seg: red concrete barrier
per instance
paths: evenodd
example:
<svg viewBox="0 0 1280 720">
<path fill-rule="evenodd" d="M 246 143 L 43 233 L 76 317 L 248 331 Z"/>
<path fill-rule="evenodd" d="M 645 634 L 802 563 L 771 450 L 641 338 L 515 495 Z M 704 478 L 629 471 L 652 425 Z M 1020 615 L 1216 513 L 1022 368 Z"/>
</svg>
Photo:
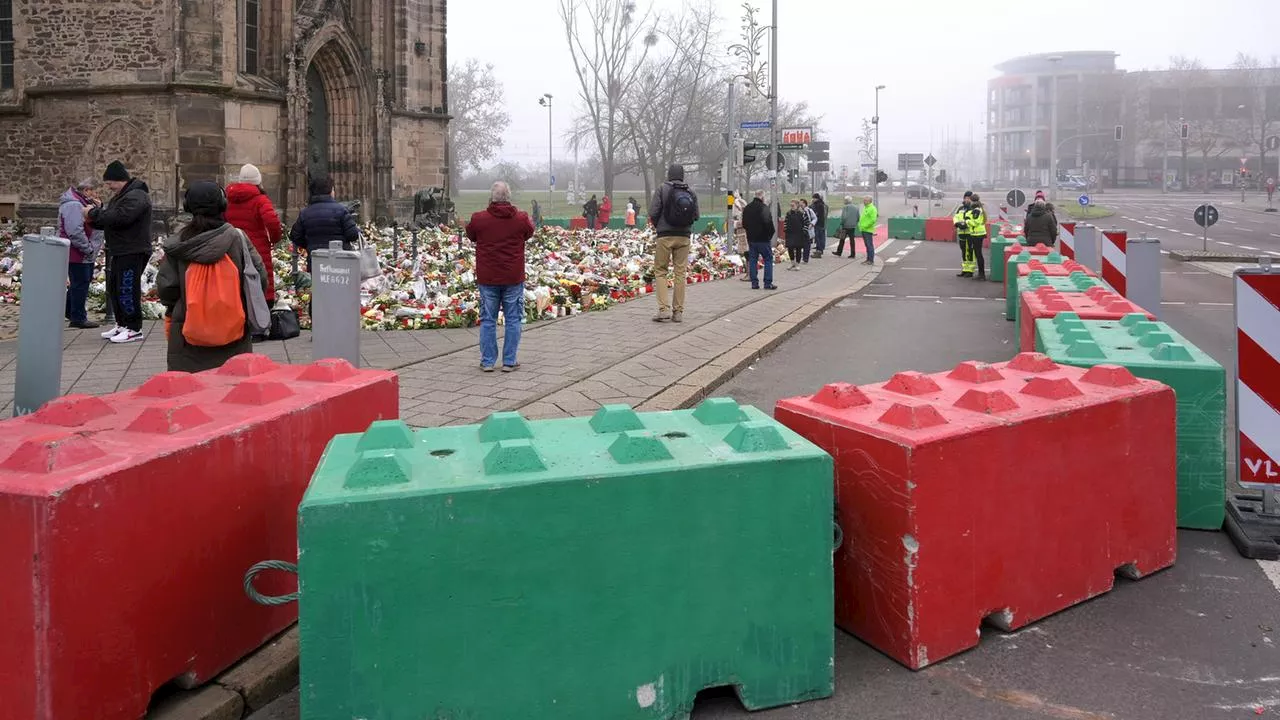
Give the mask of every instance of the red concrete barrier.
<svg viewBox="0 0 1280 720">
<path fill-rule="evenodd" d="M 949 217 L 944 218 L 927 218 L 925 224 L 925 241 L 952 242 L 956 240 L 956 235 L 954 221 Z"/>
<path fill-rule="evenodd" d="M 1022 292 L 1019 299 L 1019 350 L 1023 352 L 1035 351 L 1035 320 L 1055 317 L 1062 312 L 1075 312 L 1081 320 L 1119 320 L 1128 314 L 1139 313 L 1154 321 L 1157 317 L 1130 301 L 1101 286 L 1090 288 L 1083 293 L 1062 293 L 1049 286 L 1041 286 L 1034 291 Z"/>
<path fill-rule="evenodd" d="M 835 557 L 836 624 L 914 670 L 976 646 L 983 620 L 1010 631 L 1110 590 L 1116 571 L 1138 578 L 1173 564 L 1176 551 L 1175 399 L 1172 390 L 1157 382 L 1137 379 L 1124 368 L 1103 365 L 1088 370 L 1058 366 L 1043 355 L 1027 353 L 1001 365 L 963 363 L 947 374 L 898 373 L 887 383 L 869 386 L 829 385 L 814 396 L 781 400 L 774 413 L 778 420 L 832 454 L 836 462 L 837 516 L 845 538 Z M 1028 444 L 1028 438 L 1053 439 L 1051 443 Z"/>
<path fill-rule="evenodd" d="M 298 606 L 260 607 L 246 598 L 240 584 L 249 566 L 266 558 L 296 558 L 296 508 L 326 445 L 335 434 L 365 431 L 372 421 L 398 417 L 398 381 L 394 372 L 357 370 L 343 360 L 327 360 L 308 366 L 280 366 L 263 356 L 243 355 L 216 371 L 198 374 L 162 373 L 134 390 L 103 397 L 69 396 L 50 403 L 34 414 L 0 423 L 0 648 L 0 718 L 19 720 L 139 720 L 155 690 L 170 680 L 189 687 L 203 683 L 294 622 Z M 287 592 L 287 580 L 265 577 L 264 593 Z"/>
<path fill-rule="evenodd" d="M 1024 264 L 1018 265 L 1018 276 L 1023 279 L 1036 271 L 1042 272 L 1048 277 L 1066 277 L 1076 272 L 1080 272 L 1090 277 L 1096 277 L 1095 273 L 1087 267 L 1073 260 L 1064 259 L 1062 263 L 1048 263 L 1034 259 Z"/>
</svg>

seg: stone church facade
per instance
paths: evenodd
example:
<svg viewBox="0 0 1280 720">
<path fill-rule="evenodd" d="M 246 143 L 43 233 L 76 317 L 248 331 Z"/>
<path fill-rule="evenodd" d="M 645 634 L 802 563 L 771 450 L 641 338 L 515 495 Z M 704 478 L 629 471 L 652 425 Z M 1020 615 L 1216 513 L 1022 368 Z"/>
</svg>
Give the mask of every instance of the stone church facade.
<svg viewBox="0 0 1280 720">
<path fill-rule="evenodd" d="M 100 178 L 106 163 L 116 158 L 149 184 L 156 208 L 170 211 L 179 206 L 182 190 L 194 180 L 232 181 L 242 163 L 253 163 L 262 170 L 265 190 L 290 219 L 306 203 L 309 176 L 331 175 L 341 199 L 361 199 L 364 219 L 389 218 L 407 211 L 417 190 L 446 183 L 447 169 L 446 0 L 0 0 L 0 169 L 0 202 L 20 202 L 23 217 L 51 213 L 61 192 L 79 177 Z"/>
</svg>

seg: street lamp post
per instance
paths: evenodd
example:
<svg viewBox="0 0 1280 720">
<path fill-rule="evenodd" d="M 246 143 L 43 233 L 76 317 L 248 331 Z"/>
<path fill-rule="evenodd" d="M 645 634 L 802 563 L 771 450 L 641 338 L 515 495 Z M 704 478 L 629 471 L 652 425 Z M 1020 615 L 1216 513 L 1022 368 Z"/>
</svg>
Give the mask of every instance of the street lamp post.
<svg viewBox="0 0 1280 720">
<path fill-rule="evenodd" d="M 1050 158 L 1049 178 L 1050 188 L 1049 195 L 1051 201 L 1057 201 L 1058 154 L 1057 149 L 1058 142 L 1057 138 L 1058 134 L 1058 64 L 1064 57 L 1060 55 L 1053 55 L 1046 58 L 1053 66 L 1053 73 L 1051 77 L 1051 95 L 1050 146 L 1052 150 Z"/>
<path fill-rule="evenodd" d="M 771 111 L 770 134 L 770 161 L 773 165 L 771 180 L 771 196 L 775 221 L 781 217 L 781 199 L 779 193 L 779 175 L 781 171 L 778 148 L 778 107 L 779 97 L 778 74 L 778 0 L 772 0 L 772 15 L 770 37 L 771 46 L 770 53 L 770 89 Z"/>
<path fill-rule="evenodd" d="M 553 152 L 552 94 L 546 93 L 539 100 L 539 104 L 547 108 L 548 114 L 548 153 L 549 191 L 547 212 L 551 212 L 551 208 L 554 203 L 554 175 Z"/>
<path fill-rule="evenodd" d="M 874 166 L 872 178 L 873 196 L 873 202 L 878 209 L 879 206 L 878 191 L 880 166 L 879 162 L 880 158 L 880 128 L 879 105 L 879 95 L 881 90 L 885 89 L 886 85 L 877 85 L 875 88 L 875 110 L 873 118 L 873 124 L 875 132 Z"/>
</svg>

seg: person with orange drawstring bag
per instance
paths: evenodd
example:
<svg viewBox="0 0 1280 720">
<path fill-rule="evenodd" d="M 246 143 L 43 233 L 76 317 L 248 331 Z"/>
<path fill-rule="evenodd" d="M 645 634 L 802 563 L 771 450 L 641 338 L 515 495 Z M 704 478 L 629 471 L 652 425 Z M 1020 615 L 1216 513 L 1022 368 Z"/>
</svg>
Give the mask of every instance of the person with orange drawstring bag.
<svg viewBox="0 0 1280 720">
<path fill-rule="evenodd" d="M 265 298 L 265 267 L 244 233 L 225 221 L 226 195 L 216 183 L 201 180 L 189 186 L 184 199 L 184 209 L 192 215 L 192 221 L 164 245 L 165 256 L 160 266 L 157 281 L 157 295 L 166 309 L 165 330 L 168 344 L 167 365 L 170 371 L 197 372 L 217 368 L 236 355 L 252 352 L 252 335 L 266 330 L 270 317 Z"/>
</svg>

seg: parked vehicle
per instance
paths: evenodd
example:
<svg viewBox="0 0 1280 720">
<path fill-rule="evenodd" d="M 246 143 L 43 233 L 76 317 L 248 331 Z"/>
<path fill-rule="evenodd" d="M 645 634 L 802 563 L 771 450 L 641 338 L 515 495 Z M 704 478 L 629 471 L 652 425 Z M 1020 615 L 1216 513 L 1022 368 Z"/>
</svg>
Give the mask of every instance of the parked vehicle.
<svg viewBox="0 0 1280 720">
<path fill-rule="evenodd" d="M 933 199 L 941 199 L 945 196 L 942 191 L 936 188 L 922 185 L 912 185 L 906 189 L 906 198 L 923 198 L 927 197 Z"/>
</svg>

